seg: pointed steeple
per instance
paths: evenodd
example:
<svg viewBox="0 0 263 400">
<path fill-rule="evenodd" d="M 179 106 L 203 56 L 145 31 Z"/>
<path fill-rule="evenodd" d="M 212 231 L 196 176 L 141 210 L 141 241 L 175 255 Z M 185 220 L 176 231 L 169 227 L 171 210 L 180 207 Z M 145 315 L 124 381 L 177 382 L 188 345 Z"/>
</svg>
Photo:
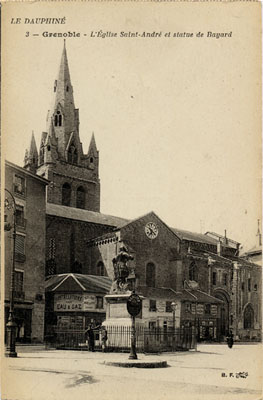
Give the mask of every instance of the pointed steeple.
<svg viewBox="0 0 263 400">
<path fill-rule="evenodd" d="M 66 149 L 72 132 L 75 132 L 75 145 L 78 149 L 80 156 L 82 156 L 82 149 L 80 149 L 79 130 L 79 120 L 78 109 L 75 109 L 73 93 L 73 88 L 71 82 L 68 61 L 65 40 L 57 77 L 54 84 L 53 101 L 52 109 L 48 112 L 47 123 L 47 132 L 52 132 L 52 134 L 57 140 L 57 150 L 60 158 L 66 160 L 67 158 Z"/>
<path fill-rule="evenodd" d="M 28 149 L 26 149 L 24 161 L 24 168 L 25 168 L 35 173 L 38 163 L 38 153 L 35 139 L 34 132 L 32 132 L 30 144 Z"/>
<path fill-rule="evenodd" d="M 60 63 L 58 75 L 54 85 L 55 98 L 55 102 L 54 106 L 57 106 L 59 104 L 63 107 L 65 107 L 66 102 L 70 104 L 75 108 L 74 103 L 73 93 L 73 89 L 71 83 L 69 68 L 66 48 L 65 39 Z"/>
<path fill-rule="evenodd" d="M 98 152 L 95 139 L 94 131 L 92 134 L 91 140 L 89 146 L 88 155 L 91 155 L 93 152 L 94 157 L 95 155 L 96 157 Z"/>
</svg>

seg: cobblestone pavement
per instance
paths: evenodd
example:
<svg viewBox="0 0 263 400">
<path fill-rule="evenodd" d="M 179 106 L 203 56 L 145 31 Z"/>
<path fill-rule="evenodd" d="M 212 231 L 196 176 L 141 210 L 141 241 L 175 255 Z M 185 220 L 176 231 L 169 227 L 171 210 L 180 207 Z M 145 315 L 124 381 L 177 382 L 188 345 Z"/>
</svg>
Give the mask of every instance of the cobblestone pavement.
<svg viewBox="0 0 263 400">
<path fill-rule="evenodd" d="M 160 355 L 148 355 L 138 354 L 138 358 L 142 360 L 166 360 L 169 368 L 153 369 L 123 368 L 104 365 L 105 361 L 124 360 L 128 358 L 128 354 L 104 353 L 81 351 L 47 350 L 43 347 L 17 347 L 18 358 L 14 359 L 5 358 L 2 363 L 3 378 L 2 385 L 2 400 L 85 400 L 89 399 L 134 400 L 148 398 L 152 400 L 174 400 L 176 395 L 181 400 L 213 399 L 218 400 L 255 400 L 262 399 L 262 344 L 235 344 L 231 350 L 224 344 L 218 345 L 214 344 L 208 345 L 198 345 L 197 351 L 170 353 L 164 353 Z"/>
</svg>

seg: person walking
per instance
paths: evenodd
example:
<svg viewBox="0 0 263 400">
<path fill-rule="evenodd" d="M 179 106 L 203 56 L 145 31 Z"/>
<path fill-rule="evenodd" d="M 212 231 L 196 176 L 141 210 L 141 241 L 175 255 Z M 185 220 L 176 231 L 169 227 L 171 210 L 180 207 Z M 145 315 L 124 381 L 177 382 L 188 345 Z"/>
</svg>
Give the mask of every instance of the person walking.
<svg viewBox="0 0 263 400">
<path fill-rule="evenodd" d="M 89 350 L 90 351 L 94 352 L 95 350 L 95 341 L 94 330 L 98 329 L 101 326 L 99 325 L 93 328 L 92 324 L 89 324 L 88 328 L 85 332 L 85 333 L 87 336 L 87 338 Z"/>
<path fill-rule="evenodd" d="M 234 337 L 232 331 L 233 330 L 230 330 L 228 335 L 227 338 L 227 343 L 229 348 L 232 348 L 234 343 Z"/>
<path fill-rule="evenodd" d="M 105 327 L 103 326 L 102 325 L 101 332 L 101 336 L 102 348 L 102 352 L 105 352 L 107 339 L 107 331 Z"/>
</svg>

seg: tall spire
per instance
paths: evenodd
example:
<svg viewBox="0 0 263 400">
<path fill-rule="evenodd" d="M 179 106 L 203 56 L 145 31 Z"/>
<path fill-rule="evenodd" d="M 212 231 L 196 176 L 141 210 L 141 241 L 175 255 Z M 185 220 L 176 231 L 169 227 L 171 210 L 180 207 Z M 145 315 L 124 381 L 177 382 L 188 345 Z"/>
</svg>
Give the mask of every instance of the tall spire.
<svg viewBox="0 0 263 400">
<path fill-rule="evenodd" d="M 64 107 L 66 103 L 66 102 L 70 104 L 75 108 L 74 103 L 73 93 L 73 89 L 71 83 L 69 68 L 66 47 L 66 43 L 64 39 L 64 42 L 62 54 L 60 63 L 59 70 L 54 86 L 55 98 L 55 102 L 54 106 L 56 107 L 59 103 Z"/>
<path fill-rule="evenodd" d="M 92 134 L 91 140 L 89 146 L 88 154 L 90 155 L 92 152 L 94 156 L 96 156 L 98 152 L 96 144 L 94 132 Z"/>
<path fill-rule="evenodd" d="M 32 132 L 30 144 L 28 149 L 26 149 L 24 161 L 24 167 L 32 172 L 35 172 L 38 164 L 38 153 L 35 138 L 33 130 Z"/>
<path fill-rule="evenodd" d="M 257 235 L 255 236 L 258 236 L 259 242 L 259 246 L 263 245 L 262 244 L 261 236 L 260 225 L 260 219 L 258 219 L 258 226 Z"/>
</svg>

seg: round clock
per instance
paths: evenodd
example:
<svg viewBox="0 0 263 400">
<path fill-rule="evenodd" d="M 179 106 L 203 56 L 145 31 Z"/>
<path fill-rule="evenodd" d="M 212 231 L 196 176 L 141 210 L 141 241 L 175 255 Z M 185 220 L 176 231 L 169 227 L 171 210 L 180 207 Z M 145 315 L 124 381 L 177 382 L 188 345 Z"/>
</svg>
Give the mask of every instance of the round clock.
<svg viewBox="0 0 263 400">
<path fill-rule="evenodd" d="M 157 237 L 158 233 L 158 229 L 156 224 L 152 222 L 148 222 L 145 227 L 145 234 L 146 234 L 148 238 L 153 239 L 155 239 Z"/>
</svg>

